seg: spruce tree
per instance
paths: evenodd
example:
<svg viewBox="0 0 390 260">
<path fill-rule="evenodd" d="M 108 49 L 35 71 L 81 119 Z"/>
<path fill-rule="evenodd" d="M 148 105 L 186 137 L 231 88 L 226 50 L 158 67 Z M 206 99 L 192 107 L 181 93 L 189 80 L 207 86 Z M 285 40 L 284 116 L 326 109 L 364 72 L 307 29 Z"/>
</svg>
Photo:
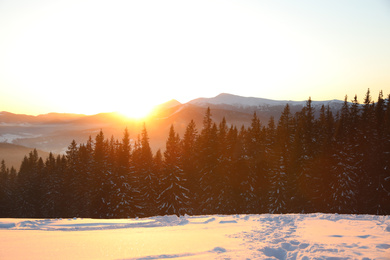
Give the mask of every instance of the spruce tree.
<svg viewBox="0 0 390 260">
<path fill-rule="evenodd" d="M 113 213 L 115 217 L 123 218 L 132 216 L 136 216 L 135 200 L 136 188 L 135 186 L 136 182 L 134 174 L 134 168 L 131 164 L 131 149 L 130 138 L 127 127 L 123 135 L 122 142 L 118 145 L 117 150 L 117 167 L 115 170 L 114 177 L 113 177 L 115 188 L 114 186 L 113 202 L 114 204 Z"/>
<path fill-rule="evenodd" d="M 292 122 L 289 104 L 286 104 L 283 112 L 280 117 L 276 131 L 275 145 L 273 151 L 274 163 L 271 168 L 270 172 L 271 174 L 270 179 L 269 202 L 269 211 L 272 213 L 280 213 L 293 212 L 293 208 L 290 208 L 291 201 L 295 195 L 295 191 L 292 190 L 291 181 L 292 177 L 291 164 L 291 156 L 293 136 Z"/>
<path fill-rule="evenodd" d="M 9 214 L 9 206 L 8 202 L 10 198 L 9 183 L 8 179 L 9 171 L 7 168 L 4 160 L 2 160 L 0 166 L 0 217 L 7 217 Z"/>
<path fill-rule="evenodd" d="M 156 200 L 157 196 L 158 182 L 157 178 L 153 171 L 153 157 L 151 149 L 149 143 L 149 139 L 147 131 L 145 124 L 138 140 L 133 155 L 135 173 L 138 177 L 137 181 L 139 189 L 135 194 L 136 198 L 136 202 L 137 212 L 135 212 L 135 216 L 151 216 L 156 215 L 157 211 L 157 205 Z"/>
<path fill-rule="evenodd" d="M 235 212 L 237 206 L 234 200 L 234 195 L 233 193 L 234 187 L 230 181 L 233 176 L 232 161 L 231 146 L 233 146 L 232 140 L 228 140 L 228 129 L 225 117 L 224 116 L 218 127 L 217 140 L 217 164 L 215 170 L 215 177 L 217 180 L 212 190 L 216 191 L 215 195 L 215 211 L 225 214 L 229 212 Z"/>
<path fill-rule="evenodd" d="M 260 121 L 255 112 L 252 118 L 251 125 L 248 129 L 245 141 L 246 150 L 248 155 L 249 171 L 245 174 L 245 178 L 241 184 L 244 192 L 244 196 L 247 203 L 247 213 L 258 213 L 263 212 L 266 210 L 268 202 L 267 197 L 268 178 L 267 177 L 268 166 L 266 161 L 265 152 L 265 138 Z"/>
<path fill-rule="evenodd" d="M 82 206 L 79 200 L 81 191 L 78 186 L 81 184 L 78 177 L 80 173 L 79 170 L 79 152 L 78 145 L 74 139 L 69 146 L 66 152 L 67 164 L 67 170 L 64 174 L 64 186 L 65 184 L 64 193 L 64 197 L 66 204 L 66 208 L 68 211 L 68 217 L 78 217 L 78 212 Z"/>
<path fill-rule="evenodd" d="M 337 124 L 336 131 L 336 142 L 331 162 L 332 168 L 330 172 L 331 176 L 330 187 L 331 194 L 330 211 L 334 213 L 357 213 L 357 196 L 356 198 L 358 172 L 357 161 L 355 158 L 357 152 L 354 148 L 355 144 L 351 141 L 353 134 L 350 125 L 351 121 L 349 104 L 348 104 L 346 96 Z"/>
<path fill-rule="evenodd" d="M 314 109 L 312 106 L 311 98 L 309 98 L 301 112 L 297 114 L 297 119 L 295 143 L 296 147 L 295 146 L 297 157 L 295 158 L 296 166 L 295 171 L 296 176 L 297 200 L 298 204 L 296 206 L 301 208 L 299 212 L 315 212 L 316 210 L 315 206 L 317 201 L 321 198 L 321 182 L 322 184 L 321 176 L 315 168 L 314 161 L 316 158 L 319 149 L 315 145 L 317 144 L 318 136 L 317 130 L 314 119 Z"/>
<path fill-rule="evenodd" d="M 159 206 L 159 213 L 162 215 L 170 215 L 174 214 L 178 216 L 183 215 L 187 212 L 187 208 L 189 204 L 189 191 L 187 187 L 187 180 L 185 179 L 182 164 L 182 153 L 179 136 L 175 132 L 173 124 L 170 129 L 168 138 L 166 144 L 166 149 L 164 153 L 164 160 L 163 175 L 161 181 L 161 192 L 157 199 Z"/>
<path fill-rule="evenodd" d="M 194 209 L 199 209 L 200 195 L 201 195 L 199 183 L 200 176 L 198 171 L 199 167 L 196 154 L 197 150 L 197 142 L 198 134 L 195 122 L 192 119 L 187 126 L 182 141 L 182 151 L 183 173 L 184 177 L 187 181 L 187 186 L 189 190 L 190 204 L 188 207 L 188 214 L 195 214 Z"/>
<path fill-rule="evenodd" d="M 62 186 L 62 177 L 56 168 L 56 160 L 53 154 L 49 152 L 49 156 L 46 159 L 45 163 L 44 172 L 47 180 L 45 184 L 47 189 L 44 200 L 45 202 L 46 208 L 44 216 L 48 218 L 62 217 L 60 214 L 61 208 L 60 210 L 59 199 L 62 195 L 61 193 L 62 189 L 61 184 Z"/>
<path fill-rule="evenodd" d="M 109 208 L 111 196 L 111 173 L 108 167 L 108 143 L 105 139 L 104 134 L 101 129 L 99 133 L 95 138 L 93 160 L 93 173 L 92 177 L 94 194 L 93 192 L 92 206 L 93 210 L 92 215 L 94 217 L 101 218 L 105 218 L 110 217 L 110 213 Z"/>
<path fill-rule="evenodd" d="M 198 153 L 199 172 L 200 194 L 200 205 L 198 209 L 199 213 L 207 214 L 211 214 L 216 213 L 215 209 L 217 202 L 217 192 L 214 188 L 217 177 L 215 173 L 215 169 L 217 164 L 217 126 L 213 121 L 211 117 L 211 113 L 210 108 L 208 108 L 204 117 L 203 122 L 203 127 L 197 141 Z"/>
</svg>

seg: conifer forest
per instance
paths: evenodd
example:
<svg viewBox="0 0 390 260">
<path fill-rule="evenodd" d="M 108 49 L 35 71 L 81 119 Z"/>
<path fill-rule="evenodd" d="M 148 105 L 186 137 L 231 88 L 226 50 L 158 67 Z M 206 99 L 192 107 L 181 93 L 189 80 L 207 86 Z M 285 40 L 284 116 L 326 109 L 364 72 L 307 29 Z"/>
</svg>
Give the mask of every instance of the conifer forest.
<svg viewBox="0 0 390 260">
<path fill-rule="evenodd" d="M 75 217 L 96 218 L 114 218 L 143 217 L 159 215 L 172 215 L 288 213 L 307 213 L 311 212 L 361 214 L 390 214 L 390 95 L 386 98 L 380 93 L 378 99 L 373 101 L 368 90 L 362 104 L 355 98 L 350 102 L 346 99 L 340 111 L 335 112 L 323 105 L 319 111 L 315 111 L 310 98 L 300 112 L 291 115 L 289 104 L 285 106 L 279 120 L 272 118 L 267 122 L 260 122 L 255 112 L 249 127 L 229 124 L 224 118 L 221 122 L 213 122 L 211 109 L 206 109 L 202 126 L 195 125 L 194 121 L 189 121 L 184 136 L 179 136 L 172 125 L 166 140 L 166 150 L 152 153 L 146 126 L 141 133 L 129 133 L 126 128 L 121 139 L 107 138 L 102 131 L 82 144 L 71 142 L 65 154 L 43 158 L 34 149 L 21 162 L 20 169 L 8 168 L 2 160 L 0 172 L 0 217 L 41 218 Z"/>
</svg>

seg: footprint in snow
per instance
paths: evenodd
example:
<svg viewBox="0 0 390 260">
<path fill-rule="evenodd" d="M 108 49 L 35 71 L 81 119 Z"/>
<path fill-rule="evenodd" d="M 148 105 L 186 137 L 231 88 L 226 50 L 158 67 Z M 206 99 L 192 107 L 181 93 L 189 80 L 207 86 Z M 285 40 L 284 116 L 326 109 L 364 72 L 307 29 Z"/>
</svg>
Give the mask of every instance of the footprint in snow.
<svg viewBox="0 0 390 260">
<path fill-rule="evenodd" d="M 216 247 L 209 252 L 222 253 L 228 252 L 227 251 L 225 248 L 221 247 Z"/>
<path fill-rule="evenodd" d="M 286 259 L 287 253 L 283 248 L 279 247 L 274 248 L 270 247 L 266 247 L 260 250 L 261 251 L 265 254 L 263 255 L 265 255 L 269 257 L 274 257 L 279 260 Z"/>
<path fill-rule="evenodd" d="M 218 223 L 222 224 L 235 223 L 237 223 L 237 221 L 233 220 L 223 220 Z"/>
<path fill-rule="evenodd" d="M 389 249 L 390 248 L 390 244 L 379 244 L 375 247 L 377 248 L 382 249 Z"/>
<path fill-rule="evenodd" d="M 203 223 L 205 224 L 209 223 L 216 220 L 214 219 L 216 218 L 211 218 L 207 220 Z"/>
</svg>

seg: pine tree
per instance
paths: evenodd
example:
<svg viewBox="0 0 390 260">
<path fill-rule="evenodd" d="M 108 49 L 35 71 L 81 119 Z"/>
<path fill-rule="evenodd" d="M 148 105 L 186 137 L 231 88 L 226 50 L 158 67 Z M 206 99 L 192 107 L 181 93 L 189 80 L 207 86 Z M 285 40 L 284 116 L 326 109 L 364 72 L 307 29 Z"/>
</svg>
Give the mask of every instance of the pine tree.
<svg viewBox="0 0 390 260">
<path fill-rule="evenodd" d="M 358 172 L 356 156 L 357 152 L 354 148 L 354 143 L 350 140 L 352 137 L 351 121 L 349 105 L 346 96 L 341 112 L 340 117 L 338 120 L 336 130 L 336 142 L 334 151 L 331 162 L 332 168 L 330 173 L 331 175 L 330 188 L 332 201 L 331 199 L 330 208 L 331 212 L 342 213 L 357 213 L 357 201 L 356 197 Z"/>
<path fill-rule="evenodd" d="M 82 206 L 79 201 L 81 190 L 78 189 L 78 185 L 81 185 L 78 179 L 79 171 L 79 152 L 78 145 L 74 139 L 69 146 L 66 152 L 67 164 L 67 169 L 64 173 L 64 193 L 63 195 L 65 200 L 66 206 L 65 206 L 67 210 L 70 217 L 75 216 L 73 217 L 78 217 L 78 211 Z"/>
<path fill-rule="evenodd" d="M 311 163 L 311 169 L 316 172 L 316 176 L 318 177 L 316 186 L 318 190 L 317 196 L 312 200 L 314 204 L 314 211 L 323 212 L 329 212 L 329 204 L 332 199 L 331 197 L 330 188 L 330 178 L 332 154 L 334 153 L 334 143 L 333 139 L 334 133 L 334 118 L 332 112 L 328 105 L 327 109 L 323 104 L 320 111 L 320 115 L 316 123 L 316 128 L 318 132 L 317 141 L 317 155 Z"/>
<path fill-rule="evenodd" d="M 217 128 L 216 124 L 212 121 L 210 108 L 208 108 L 204 117 L 203 123 L 203 127 L 199 136 L 197 145 L 198 149 L 198 157 L 200 180 L 199 178 L 200 186 L 200 195 L 201 193 L 200 202 L 199 213 L 207 214 L 211 214 L 216 213 L 215 208 L 217 203 L 217 192 L 214 188 L 217 180 L 217 177 L 215 173 L 215 169 L 217 164 Z"/>
<path fill-rule="evenodd" d="M 316 158 L 318 151 L 318 147 L 314 147 L 318 138 L 318 133 L 314 130 L 316 130 L 314 118 L 314 109 L 312 106 L 311 98 L 309 98 L 301 112 L 297 114 L 297 119 L 295 144 L 296 154 L 297 156 L 294 161 L 296 162 L 295 172 L 296 176 L 296 187 L 298 191 L 297 196 L 298 207 L 300 207 L 300 212 L 316 212 L 315 203 L 321 198 L 321 188 L 322 182 L 321 178 L 313 163 Z"/>
<path fill-rule="evenodd" d="M 377 212 L 377 214 L 381 214 L 390 215 L 390 93 L 385 101 L 383 117 L 383 133 L 382 140 L 380 166 L 381 166 L 380 173 L 379 186 L 377 191 L 378 193 L 378 203 L 380 206 L 380 211 Z"/>
<path fill-rule="evenodd" d="M 135 217 L 137 212 L 135 197 L 137 193 L 136 181 L 134 172 L 134 168 L 131 164 L 131 147 L 129 134 L 127 128 L 125 128 L 123 136 L 122 141 L 118 147 L 118 164 L 117 171 L 114 178 L 115 186 L 114 191 L 114 201 L 115 207 L 113 210 L 113 214 L 117 217 L 123 218 L 126 217 Z"/>
<path fill-rule="evenodd" d="M 269 211 L 272 213 L 285 213 L 293 210 L 290 206 L 290 202 L 295 194 L 290 185 L 292 177 L 291 168 L 291 153 L 293 137 L 292 121 L 291 117 L 290 108 L 287 103 L 280 117 L 276 131 L 276 137 L 275 141 L 273 166 L 271 170 L 269 197 Z"/>
<path fill-rule="evenodd" d="M 93 175 L 93 171 L 94 163 L 93 157 L 94 153 L 93 148 L 93 141 L 90 135 L 86 144 L 80 145 L 79 150 L 79 168 L 80 184 L 82 184 L 80 188 L 81 192 L 80 202 L 83 204 L 83 208 L 79 212 L 80 216 L 87 217 L 91 217 L 94 211 L 92 207 L 92 203 L 94 198 L 95 184 L 96 180 L 94 179 L 95 175 Z"/>
<path fill-rule="evenodd" d="M 224 186 L 223 202 L 222 212 L 220 213 L 227 214 L 233 214 L 240 213 L 240 182 L 240 172 L 238 169 L 238 162 L 240 157 L 239 152 L 240 150 L 238 136 L 238 132 L 236 127 L 231 126 L 226 135 L 226 139 L 223 143 L 224 145 L 219 147 L 222 153 L 223 151 L 223 156 L 220 162 L 223 165 L 222 170 L 218 175 L 225 177 L 222 183 Z M 222 124 L 220 128 L 224 126 Z"/>
<path fill-rule="evenodd" d="M 245 141 L 246 141 L 246 147 L 248 155 L 249 171 L 245 175 L 245 180 L 241 183 L 244 195 L 246 201 L 248 213 L 259 213 L 265 211 L 268 203 L 267 196 L 268 179 L 267 176 L 268 167 L 266 162 L 265 151 L 265 138 L 260 121 L 255 112 L 252 118 L 251 126 L 248 129 Z"/>
<path fill-rule="evenodd" d="M 246 196 L 247 192 L 247 185 L 242 185 L 247 183 L 246 182 L 250 166 L 248 150 L 246 145 L 246 141 L 247 131 L 244 125 L 242 125 L 239 132 L 238 132 L 236 145 L 235 150 L 235 164 L 234 168 L 236 172 L 235 176 L 236 182 L 238 186 L 238 190 L 237 193 L 239 194 L 238 199 L 238 211 L 244 214 L 249 213 L 248 201 L 248 197 Z"/>
<path fill-rule="evenodd" d="M 12 217 L 17 216 L 17 198 L 16 200 L 17 194 L 17 182 L 16 184 L 17 177 L 17 173 L 16 169 L 12 166 L 9 172 L 8 181 L 8 189 L 7 189 L 9 193 L 8 202 L 8 217 Z"/>
<path fill-rule="evenodd" d="M 235 197 L 233 192 L 235 188 L 233 183 L 229 179 L 234 178 L 234 174 L 232 167 L 233 166 L 232 159 L 232 152 L 233 140 L 229 140 L 227 123 L 225 117 L 224 117 L 220 123 L 218 128 L 217 139 L 217 163 L 214 174 L 217 180 L 213 188 L 214 191 L 218 191 L 212 196 L 215 196 L 215 211 L 225 214 L 229 212 L 235 212 L 238 204 L 234 201 Z"/>
<path fill-rule="evenodd" d="M 389 182 L 390 177 L 389 162 L 389 157 L 390 149 L 388 148 L 390 144 L 389 140 L 389 136 L 386 136 L 386 124 L 385 126 L 386 118 L 386 104 L 383 98 L 383 93 L 382 90 L 379 94 L 377 103 L 371 105 L 370 118 L 370 128 L 364 134 L 369 137 L 369 143 L 365 149 L 369 149 L 364 154 L 365 175 L 364 176 L 365 180 L 361 180 L 362 185 L 369 180 L 371 184 L 368 188 L 367 193 L 363 193 L 361 197 L 365 196 L 365 200 L 367 203 L 367 212 L 374 214 L 388 214 L 390 208 L 389 204 L 390 188 Z"/>
<path fill-rule="evenodd" d="M 61 217 L 60 212 L 61 211 L 60 206 L 58 202 L 63 193 L 61 193 L 62 189 L 62 176 L 57 170 L 56 160 L 52 153 L 50 153 L 46 160 L 44 170 L 45 179 L 47 180 L 45 184 L 47 189 L 46 193 L 44 194 L 45 198 L 44 199 L 46 207 L 45 211 L 44 216 L 53 218 L 57 217 Z"/>
<path fill-rule="evenodd" d="M 137 198 L 136 204 L 137 210 L 135 213 L 136 216 L 151 216 L 156 215 L 157 211 L 157 205 L 156 201 L 157 195 L 157 187 L 158 183 L 157 178 L 153 171 L 153 157 L 151 149 L 149 143 L 149 138 L 147 132 L 145 124 L 144 127 L 137 143 L 133 154 L 133 158 L 136 175 L 139 176 L 137 181 L 139 185 L 139 192 L 135 195 Z"/>
<path fill-rule="evenodd" d="M 9 173 L 9 169 L 7 169 L 6 165 L 4 160 L 1 161 L 0 170 L 0 217 L 7 217 L 9 214 L 9 206 L 8 202 L 10 199 L 9 182 L 8 177 Z"/>
<path fill-rule="evenodd" d="M 35 148 L 34 150 L 30 152 L 28 157 L 25 156 L 20 169 L 17 180 L 18 203 L 18 216 L 23 217 L 39 217 L 40 211 L 41 194 L 41 189 L 39 175 L 39 170 L 38 166 L 39 158 L 38 153 Z"/>
<path fill-rule="evenodd" d="M 182 153 L 179 136 L 175 132 L 173 124 L 170 129 L 168 138 L 166 144 L 166 149 L 164 153 L 164 163 L 163 176 L 161 180 L 161 184 L 162 188 L 157 200 L 159 204 L 159 210 L 161 215 L 170 215 L 174 214 L 178 216 L 183 215 L 187 212 L 187 208 L 189 204 L 189 199 L 188 195 L 189 191 L 187 187 L 187 181 L 184 177 L 184 174 L 182 166 Z"/>
<path fill-rule="evenodd" d="M 93 212 L 92 213 L 93 217 L 101 218 L 105 218 L 110 217 L 109 206 L 111 202 L 111 186 L 110 182 L 112 177 L 108 167 L 108 142 L 104 139 L 104 134 L 101 130 L 95 139 L 95 143 L 93 159 L 93 188 L 94 192 L 93 195 L 94 197 L 92 203 Z"/>
<path fill-rule="evenodd" d="M 187 186 L 189 190 L 189 196 L 191 199 L 190 204 L 188 207 L 188 214 L 195 214 L 194 209 L 199 209 L 200 196 L 201 192 L 200 191 L 199 180 L 200 178 L 198 170 L 198 165 L 196 152 L 197 150 L 197 142 L 198 134 L 195 122 L 192 119 L 186 128 L 182 142 L 182 151 L 183 173 L 184 177 L 187 181 Z"/>
</svg>

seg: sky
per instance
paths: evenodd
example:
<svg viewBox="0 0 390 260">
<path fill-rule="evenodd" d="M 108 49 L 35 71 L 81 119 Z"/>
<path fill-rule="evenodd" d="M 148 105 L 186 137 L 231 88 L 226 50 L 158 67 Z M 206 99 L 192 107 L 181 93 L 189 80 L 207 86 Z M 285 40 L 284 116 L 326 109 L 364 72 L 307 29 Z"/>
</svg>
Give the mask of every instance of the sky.
<svg viewBox="0 0 390 260">
<path fill-rule="evenodd" d="M 344 99 L 346 94 L 351 101 L 356 93 L 361 103 L 369 87 L 375 101 L 381 89 L 385 95 L 390 94 L 390 0 L 331 0 L 323 1 L 301 0 L 294 1 L 284 0 L 124 0 L 0 0 L 0 111 L 37 115 L 52 112 L 92 114 L 117 111 L 136 116 L 155 105 L 174 99 L 183 103 L 199 97 L 211 97 L 224 93 L 281 100 L 306 100 L 310 97 L 314 100 Z"/>
</svg>

